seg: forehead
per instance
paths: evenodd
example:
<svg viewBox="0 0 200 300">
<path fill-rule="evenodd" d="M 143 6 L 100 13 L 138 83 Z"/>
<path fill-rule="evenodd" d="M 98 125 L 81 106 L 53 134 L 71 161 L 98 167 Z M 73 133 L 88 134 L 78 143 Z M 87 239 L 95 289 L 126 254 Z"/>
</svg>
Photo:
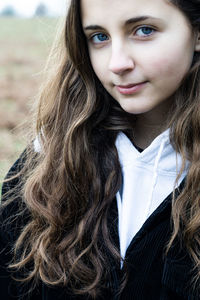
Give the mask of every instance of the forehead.
<svg viewBox="0 0 200 300">
<path fill-rule="evenodd" d="M 172 13 L 174 12 L 174 14 L 178 12 L 181 13 L 181 11 L 176 7 L 168 0 L 80 0 L 81 4 L 81 13 L 83 25 L 88 25 L 85 23 L 91 23 L 100 24 L 103 22 L 107 22 L 114 19 L 119 21 L 123 21 L 125 19 L 133 18 L 134 16 L 145 15 L 151 15 L 155 17 L 167 19 L 172 17 Z"/>
</svg>

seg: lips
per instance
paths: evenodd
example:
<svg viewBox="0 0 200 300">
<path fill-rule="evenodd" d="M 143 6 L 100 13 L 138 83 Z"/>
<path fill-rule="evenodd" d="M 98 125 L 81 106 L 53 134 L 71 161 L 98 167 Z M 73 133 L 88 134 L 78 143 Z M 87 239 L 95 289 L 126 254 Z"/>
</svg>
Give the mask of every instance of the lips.
<svg viewBox="0 0 200 300">
<path fill-rule="evenodd" d="M 137 92 L 142 89 L 147 82 L 141 82 L 139 83 L 134 84 L 122 85 L 116 85 L 117 90 L 122 94 L 127 95 L 133 94 Z"/>
<path fill-rule="evenodd" d="M 118 87 L 125 88 L 130 88 L 137 85 L 141 84 L 142 83 L 137 83 L 135 84 L 122 85 L 118 85 Z"/>
</svg>

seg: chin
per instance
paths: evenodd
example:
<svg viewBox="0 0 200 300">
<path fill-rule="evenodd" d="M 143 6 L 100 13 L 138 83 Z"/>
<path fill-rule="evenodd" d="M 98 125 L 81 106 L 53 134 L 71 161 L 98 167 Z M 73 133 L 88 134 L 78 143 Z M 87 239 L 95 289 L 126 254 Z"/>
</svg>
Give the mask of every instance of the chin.
<svg viewBox="0 0 200 300">
<path fill-rule="evenodd" d="M 149 112 L 153 110 L 165 101 L 156 101 L 155 99 L 143 97 L 137 97 L 139 98 L 120 99 L 116 100 L 124 111 L 131 114 L 144 114 Z"/>
<path fill-rule="evenodd" d="M 135 115 L 139 114 L 148 113 L 146 112 L 151 111 L 152 108 L 150 107 L 146 108 L 148 107 L 143 108 L 145 107 L 133 107 L 130 105 L 120 105 L 122 109 L 126 112 L 130 114 L 137 114 Z"/>
</svg>

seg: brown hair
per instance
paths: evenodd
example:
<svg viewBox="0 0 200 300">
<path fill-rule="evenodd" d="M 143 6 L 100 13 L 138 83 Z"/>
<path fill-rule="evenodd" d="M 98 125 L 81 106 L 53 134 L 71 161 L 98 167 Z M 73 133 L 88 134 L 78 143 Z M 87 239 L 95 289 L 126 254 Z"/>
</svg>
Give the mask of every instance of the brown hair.
<svg viewBox="0 0 200 300">
<path fill-rule="evenodd" d="M 69 9 L 62 40 L 58 60 L 54 65 L 53 74 L 48 80 L 41 93 L 38 108 L 36 133 L 40 140 L 41 150 L 37 155 L 32 150 L 27 154 L 26 167 L 26 173 L 21 191 L 22 198 L 31 217 L 17 240 L 15 247 L 16 260 L 11 267 L 20 269 L 31 263 L 32 268 L 24 280 L 39 279 L 48 284 L 55 285 L 69 285 L 75 294 L 87 294 L 94 298 L 98 295 L 110 276 L 113 260 L 119 263 L 120 255 L 112 239 L 108 228 L 109 212 L 121 183 L 121 171 L 117 151 L 115 147 L 115 140 L 119 131 L 124 130 L 130 135 L 132 126 L 128 116 L 104 89 L 95 75 L 90 62 L 86 42 L 82 28 L 80 14 L 80 1 L 72 0 Z M 176 151 L 180 153 L 183 159 L 183 169 L 187 158 L 191 161 L 184 190 L 176 200 L 174 197 L 172 211 L 173 233 L 168 245 L 169 249 L 177 235 L 181 235 L 196 266 L 198 280 L 200 276 L 200 260 L 199 255 L 200 239 L 199 235 L 200 215 L 200 199 L 199 195 L 200 169 L 200 140 L 199 136 L 200 128 L 200 76 L 199 69 L 200 59 L 199 55 L 195 54 L 193 64 L 189 73 L 175 96 L 176 101 L 175 110 L 170 123 L 171 133 L 171 140 Z M 199 0 L 181 0 L 174 2 L 188 17 L 193 27 L 199 29 L 200 22 Z M 34 156 L 34 164 L 30 165 Z"/>
<path fill-rule="evenodd" d="M 191 68 L 180 88 L 175 95 L 175 111 L 171 119 L 170 125 L 171 131 L 171 141 L 176 151 L 180 153 L 183 159 L 182 170 L 184 169 L 187 158 L 190 162 L 190 166 L 187 175 L 185 186 L 181 194 L 177 199 L 174 197 L 172 205 L 172 216 L 173 232 L 167 247 L 167 253 L 174 242 L 177 236 L 183 241 L 194 263 L 194 268 L 196 275 L 193 279 L 193 288 L 199 286 L 200 280 L 200 224 L 200 155 L 200 70 L 200 53 L 195 51 Z M 200 30 L 200 8 L 198 0 L 172 0 L 171 2 L 173 3 L 183 12 L 190 22 L 194 31 L 199 32 Z"/>
</svg>

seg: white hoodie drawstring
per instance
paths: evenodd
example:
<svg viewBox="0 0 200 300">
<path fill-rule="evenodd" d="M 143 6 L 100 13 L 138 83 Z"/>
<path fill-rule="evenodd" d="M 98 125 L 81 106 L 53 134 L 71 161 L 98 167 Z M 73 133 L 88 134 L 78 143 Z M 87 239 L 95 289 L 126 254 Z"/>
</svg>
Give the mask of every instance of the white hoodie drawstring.
<svg viewBox="0 0 200 300">
<path fill-rule="evenodd" d="M 150 214 L 153 196 L 153 195 L 157 181 L 158 175 L 158 167 L 164 147 L 166 140 L 165 136 L 162 140 L 159 151 L 158 152 L 156 159 L 155 157 L 155 162 L 153 172 L 152 186 L 148 203 L 147 204 L 145 215 L 148 217 Z"/>
</svg>

